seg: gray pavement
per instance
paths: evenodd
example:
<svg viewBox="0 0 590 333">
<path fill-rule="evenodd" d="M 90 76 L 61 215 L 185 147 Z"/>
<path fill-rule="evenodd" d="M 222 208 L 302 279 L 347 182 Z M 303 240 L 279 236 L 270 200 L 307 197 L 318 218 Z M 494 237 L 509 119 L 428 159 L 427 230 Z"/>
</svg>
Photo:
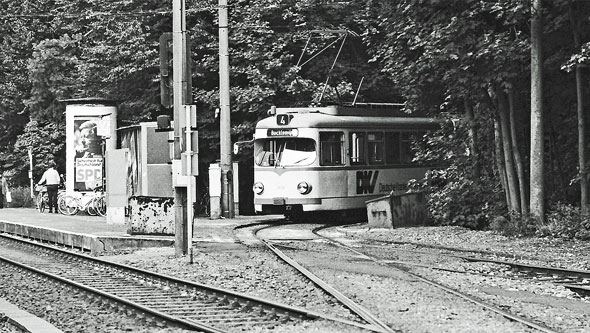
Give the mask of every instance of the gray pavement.
<svg viewBox="0 0 590 333">
<path fill-rule="evenodd" d="M 100 236 L 122 236 L 127 235 L 127 227 L 123 224 L 106 224 L 106 218 L 97 216 L 79 215 L 68 216 L 60 214 L 40 213 L 36 209 L 28 208 L 4 208 L 0 210 L 0 221 L 4 221 L 26 225 L 77 233 L 86 234 L 90 234 Z"/>
<path fill-rule="evenodd" d="M 87 250 L 93 253 L 97 253 L 125 248 L 163 246 L 174 246 L 174 235 L 132 235 L 128 233 L 128 226 L 124 224 L 107 224 L 105 217 L 90 216 L 81 214 L 72 216 L 59 214 L 41 213 L 31 208 L 2 208 L 0 212 L 0 231 L 30 238 Z M 222 243 L 237 242 L 238 238 L 233 230 L 236 226 L 270 220 L 276 220 L 282 218 L 276 214 L 267 216 L 239 216 L 229 219 L 213 219 L 199 217 L 194 220 L 193 237 L 193 242 L 217 242 Z"/>
</svg>

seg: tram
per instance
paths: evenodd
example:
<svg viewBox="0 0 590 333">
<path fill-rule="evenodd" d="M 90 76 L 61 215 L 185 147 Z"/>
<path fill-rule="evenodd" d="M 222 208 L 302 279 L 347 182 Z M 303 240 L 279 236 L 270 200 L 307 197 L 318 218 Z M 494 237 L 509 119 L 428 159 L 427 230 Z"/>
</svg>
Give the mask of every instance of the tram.
<svg viewBox="0 0 590 333">
<path fill-rule="evenodd" d="M 380 105 L 366 104 L 361 106 L 337 106 L 282 108 L 271 107 L 268 117 L 257 123 L 254 136 L 254 203 L 256 212 L 264 214 L 284 214 L 288 217 L 301 215 L 310 212 L 342 212 L 366 209 L 365 201 L 393 192 L 406 191 L 409 179 L 422 179 L 429 166 L 414 163 L 411 145 L 414 139 L 422 136 L 428 131 L 439 129 L 441 122 L 435 118 L 415 117 L 402 113 L 399 107 L 384 107 Z"/>
</svg>

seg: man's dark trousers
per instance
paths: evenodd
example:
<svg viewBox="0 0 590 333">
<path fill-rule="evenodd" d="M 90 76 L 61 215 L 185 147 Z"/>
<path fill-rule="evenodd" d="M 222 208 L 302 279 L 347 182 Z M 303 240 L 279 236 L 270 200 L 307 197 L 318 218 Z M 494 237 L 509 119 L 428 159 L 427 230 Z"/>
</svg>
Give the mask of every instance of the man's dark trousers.
<svg viewBox="0 0 590 333">
<path fill-rule="evenodd" d="M 58 212 L 57 207 L 57 203 L 58 185 L 47 185 L 46 187 L 47 189 L 49 205 L 49 212 L 53 212 L 57 213 Z"/>
</svg>

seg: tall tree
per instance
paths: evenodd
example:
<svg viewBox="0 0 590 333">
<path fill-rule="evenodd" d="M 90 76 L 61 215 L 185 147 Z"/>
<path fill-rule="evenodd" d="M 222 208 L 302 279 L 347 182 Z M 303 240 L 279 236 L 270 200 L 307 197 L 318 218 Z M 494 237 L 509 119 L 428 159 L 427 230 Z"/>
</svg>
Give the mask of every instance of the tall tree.
<svg viewBox="0 0 590 333">
<path fill-rule="evenodd" d="M 506 93 L 501 89 L 496 89 L 496 93 L 498 104 L 499 124 L 501 128 L 501 138 L 503 153 L 504 164 L 506 177 L 506 188 L 505 190 L 510 192 L 510 199 L 508 206 L 512 213 L 521 214 L 520 197 L 523 195 L 519 192 L 518 179 L 515 167 L 511 134 L 509 119 L 509 107 Z"/>
<path fill-rule="evenodd" d="M 575 64 L 575 68 L 577 107 L 577 118 L 578 122 L 577 126 L 578 130 L 578 158 L 580 186 L 580 205 L 582 215 L 586 216 L 590 214 L 589 187 L 588 174 L 585 149 L 586 145 L 585 139 L 586 133 L 585 129 L 584 94 L 584 87 L 582 73 L 582 66 L 579 64 Z M 570 4 L 569 13 L 575 49 L 578 53 L 581 48 L 580 27 L 580 20 L 577 16 L 576 11 L 576 3 L 575 1 Z"/>
<path fill-rule="evenodd" d="M 545 187 L 544 182 L 545 178 L 544 169 L 544 139 L 543 116 L 543 64 L 542 41 L 542 0 L 532 0 L 531 5 L 531 113 L 531 125 L 530 176 L 530 210 L 532 217 L 539 221 L 544 221 L 545 207 Z"/>
<path fill-rule="evenodd" d="M 514 98 L 514 92 L 512 88 L 507 93 L 508 97 L 509 111 L 509 118 L 511 137 L 511 143 L 515 166 L 517 174 L 520 200 L 521 216 L 528 216 L 529 211 L 528 206 L 527 180 L 524 171 L 524 167 L 519 147 L 518 140 L 516 120 L 516 108 Z"/>
</svg>

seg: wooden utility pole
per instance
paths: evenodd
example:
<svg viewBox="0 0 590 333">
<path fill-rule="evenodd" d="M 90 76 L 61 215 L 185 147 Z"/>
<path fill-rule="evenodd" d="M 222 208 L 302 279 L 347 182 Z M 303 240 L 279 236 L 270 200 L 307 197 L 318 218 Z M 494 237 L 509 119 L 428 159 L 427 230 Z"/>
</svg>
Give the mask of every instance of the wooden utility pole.
<svg viewBox="0 0 590 333">
<path fill-rule="evenodd" d="M 222 216 L 226 218 L 233 218 L 235 214 L 233 190 L 233 181 L 231 135 L 231 121 L 229 73 L 228 20 L 227 0 L 218 0 L 219 10 L 219 49 L 220 101 L 220 150 L 221 186 L 221 206 Z"/>
</svg>

